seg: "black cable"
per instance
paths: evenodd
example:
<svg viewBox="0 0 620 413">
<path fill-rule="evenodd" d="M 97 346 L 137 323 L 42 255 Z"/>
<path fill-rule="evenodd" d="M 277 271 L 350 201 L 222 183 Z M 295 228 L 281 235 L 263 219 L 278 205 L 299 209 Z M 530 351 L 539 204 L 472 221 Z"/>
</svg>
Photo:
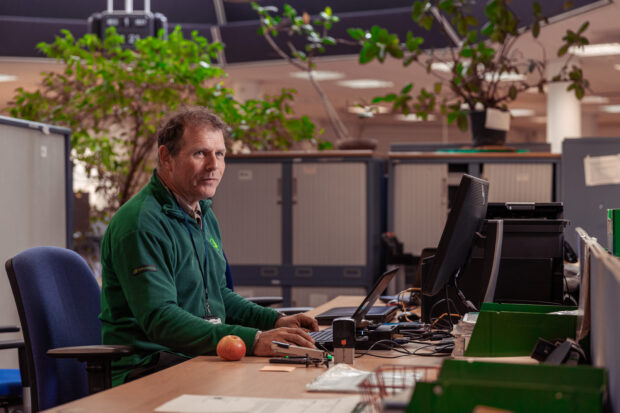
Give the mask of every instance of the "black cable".
<svg viewBox="0 0 620 413">
<path fill-rule="evenodd" d="M 447 307 L 447 317 L 449 322 L 450 328 L 449 332 L 450 331 L 452 331 L 454 327 L 452 322 L 452 318 L 450 306 L 450 301 L 451 301 L 448 294 L 448 284 L 446 284 L 445 289 L 444 287 L 445 292 Z"/>
<path fill-rule="evenodd" d="M 379 358 L 396 358 L 413 355 L 413 353 L 406 349 L 403 345 L 392 340 L 386 340 L 380 340 L 376 342 L 368 349 L 364 353 L 355 353 L 355 359 L 366 355 Z M 391 350 L 402 354 L 394 356 L 376 354 L 369 353 L 373 350 L 379 350 L 373 348 L 379 344 L 385 346 L 389 345 L 393 347 L 385 349 Z M 400 348 L 393 348 L 398 347 Z"/>
<path fill-rule="evenodd" d="M 434 320 L 433 315 L 435 307 L 443 303 L 443 302 L 447 300 L 444 298 L 442 298 L 434 303 L 429 313 L 431 322 L 433 322 L 436 318 L 436 316 Z M 451 301 L 452 301 L 452 304 L 456 307 L 453 300 L 450 298 L 447 299 Z"/>
<path fill-rule="evenodd" d="M 435 351 L 428 353 L 420 353 L 417 351 L 422 350 L 430 347 L 434 347 L 437 345 L 435 344 L 425 346 L 421 347 L 413 351 L 413 355 L 419 356 L 430 357 L 447 357 L 451 355 L 447 353 L 440 353 Z"/>
</svg>

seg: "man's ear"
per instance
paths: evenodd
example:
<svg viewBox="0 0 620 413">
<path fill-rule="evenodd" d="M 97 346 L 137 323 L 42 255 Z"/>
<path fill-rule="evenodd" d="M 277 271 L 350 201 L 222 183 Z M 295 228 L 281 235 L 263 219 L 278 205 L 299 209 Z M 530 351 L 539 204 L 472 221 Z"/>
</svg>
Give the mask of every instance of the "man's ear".
<svg viewBox="0 0 620 413">
<path fill-rule="evenodd" d="M 168 169 L 170 165 L 170 162 L 172 157 L 168 149 L 165 145 L 161 145 L 158 149 L 158 155 L 159 163 L 162 169 Z"/>
</svg>

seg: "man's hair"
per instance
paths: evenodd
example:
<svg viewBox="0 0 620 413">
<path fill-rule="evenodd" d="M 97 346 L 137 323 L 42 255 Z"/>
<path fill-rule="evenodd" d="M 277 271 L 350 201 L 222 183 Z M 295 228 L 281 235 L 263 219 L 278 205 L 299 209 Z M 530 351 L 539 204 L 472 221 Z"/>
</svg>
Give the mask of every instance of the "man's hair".
<svg viewBox="0 0 620 413">
<path fill-rule="evenodd" d="M 214 131 L 221 131 L 226 137 L 227 125 L 223 120 L 208 109 L 204 107 L 191 107 L 187 108 L 183 108 L 167 118 L 160 127 L 156 134 L 158 147 L 165 145 L 172 156 L 176 156 L 180 149 L 180 143 L 183 135 L 186 129 L 198 127 L 204 127 Z"/>
</svg>

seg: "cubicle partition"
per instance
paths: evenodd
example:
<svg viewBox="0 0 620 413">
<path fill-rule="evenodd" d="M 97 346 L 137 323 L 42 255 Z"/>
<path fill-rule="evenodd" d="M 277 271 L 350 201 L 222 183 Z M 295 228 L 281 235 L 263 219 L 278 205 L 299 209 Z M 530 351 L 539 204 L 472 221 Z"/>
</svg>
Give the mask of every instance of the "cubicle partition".
<svg viewBox="0 0 620 413">
<path fill-rule="evenodd" d="M 228 157 L 226 173 L 214 198 L 213 207 L 220 224 L 225 251 L 231 265 L 236 290 L 244 295 L 282 295 L 286 305 L 315 306 L 341 294 L 364 295 L 379 273 L 381 252 L 380 235 L 383 225 L 383 199 L 384 161 L 372 157 L 372 151 L 330 151 L 317 153 L 295 152 L 272 152 Z"/>
<path fill-rule="evenodd" d="M 589 295 L 582 294 L 580 307 L 583 312 L 578 330 L 580 336 L 586 336 L 589 332 L 591 360 L 594 366 L 605 368 L 608 374 L 608 391 L 610 410 L 616 413 L 620 413 L 620 322 L 618 316 L 620 312 L 620 258 L 609 254 L 597 241 L 580 230 L 580 260 L 582 271 L 582 289 L 589 291 Z"/>
<path fill-rule="evenodd" d="M 71 164 L 69 159 L 70 143 L 70 130 L 49 125 L 0 116 L 0 163 L 2 170 L 0 177 L 0 188 L 2 195 L 0 199 L 0 261 L 3 268 L 5 261 L 26 248 L 42 245 L 51 245 L 70 248 L 72 239 L 72 203 L 73 197 Z M 0 325 L 19 325 L 19 320 L 7 276 L 3 274 L 0 278 Z M 0 366 L 17 368 L 17 356 L 8 351 L 2 351 L 0 355 Z M 2 339 L 12 339 L 11 335 L 4 333 Z"/>
<path fill-rule="evenodd" d="M 605 247 L 607 240 L 607 208 L 620 208 L 620 177 L 618 157 L 620 156 L 620 138 L 604 137 L 606 138 L 586 138 L 564 139 L 562 147 L 562 199 L 565 205 L 565 217 L 573 222 L 577 223 L 591 236 L 597 238 Z M 566 237 L 573 243 L 572 231 Z"/>
</svg>

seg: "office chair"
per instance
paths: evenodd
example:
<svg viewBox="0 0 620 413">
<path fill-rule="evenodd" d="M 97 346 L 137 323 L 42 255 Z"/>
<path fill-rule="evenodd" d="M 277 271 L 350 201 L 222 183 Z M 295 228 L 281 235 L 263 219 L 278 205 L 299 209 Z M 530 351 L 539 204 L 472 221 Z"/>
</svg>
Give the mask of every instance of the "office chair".
<svg viewBox="0 0 620 413">
<path fill-rule="evenodd" d="M 23 387 L 27 387 L 27 379 L 21 377 L 25 372 L 25 366 L 23 356 L 24 342 L 21 340 L 2 340 L 0 343 L 0 350 L 5 349 L 17 349 L 20 369 L 0 369 L 0 406 L 7 413 L 9 412 L 9 407 L 22 405 L 23 409 L 25 413 L 30 411 L 28 401 L 28 397 L 23 397 L 24 392 Z M 0 326 L 0 333 L 18 332 L 20 327 L 14 326 Z"/>
<path fill-rule="evenodd" d="M 101 346 L 101 326 L 98 316 L 100 312 L 100 289 L 90 268 L 78 254 L 71 250 L 55 247 L 35 247 L 22 252 L 6 262 L 6 269 L 15 300 L 23 332 L 27 376 L 31 387 L 31 403 L 33 412 L 53 407 L 104 389 L 111 386 L 110 362 L 132 353 L 128 346 Z"/>
<path fill-rule="evenodd" d="M 270 307 L 277 304 L 281 304 L 283 301 L 283 297 L 279 296 L 264 296 L 260 297 L 246 297 L 246 299 L 264 307 Z M 276 309 L 281 313 L 287 315 L 291 315 L 308 311 L 312 310 L 312 307 L 281 307 Z M 226 282 L 227 286 L 230 290 L 234 291 L 234 283 L 231 268 L 227 259 L 226 255 L 224 253 L 224 257 L 226 262 Z"/>
</svg>

